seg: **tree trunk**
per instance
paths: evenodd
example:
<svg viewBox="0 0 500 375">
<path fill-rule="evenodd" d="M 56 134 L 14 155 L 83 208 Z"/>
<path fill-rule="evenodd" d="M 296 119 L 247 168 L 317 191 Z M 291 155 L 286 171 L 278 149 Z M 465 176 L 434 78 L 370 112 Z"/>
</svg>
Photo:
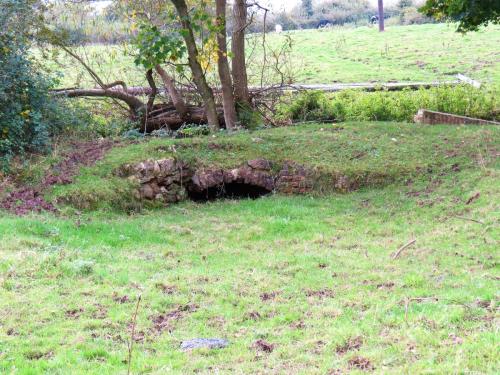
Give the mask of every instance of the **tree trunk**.
<svg viewBox="0 0 500 375">
<path fill-rule="evenodd" d="M 165 89 L 168 93 L 171 99 L 174 106 L 182 119 L 187 120 L 189 118 L 185 102 L 175 86 L 173 79 L 167 73 L 160 65 L 156 65 L 155 69 L 160 76 L 164 84 Z"/>
<path fill-rule="evenodd" d="M 225 122 L 227 130 L 231 130 L 235 128 L 237 119 L 233 87 L 227 55 L 226 23 L 226 0 L 216 0 L 216 14 L 218 30 L 217 29 L 218 59 L 218 70 L 221 84 L 223 100 L 223 105 Z"/>
<path fill-rule="evenodd" d="M 148 119 L 153 108 L 154 103 L 156 96 L 158 92 L 155 81 L 154 82 L 153 71 L 152 69 L 148 69 L 146 73 L 146 78 L 151 89 L 151 93 L 149 96 L 145 111 L 143 114 L 143 126 L 146 133 L 147 129 Z"/>
<path fill-rule="evenodd" d="M 384 9 L 383 0 L 378 0 L 378 8 L 379 26 L 379 32 L 381 32 L 385 31 L 384 20 Z"/>
<path fill-rule="evenodd" d="M 235 0 L 233 7 L 234 26 L 232 38 L 232 72 L 234 87 L 234 94 L 236 102 L 247 104 L 250 104 L 248 85 L 248 81 L 245 56 L 245 30 L 247 26 L 247 13 L 246 0 Z"/>
<path fill-rule="evenodd" d="M 149 132 L 167 127 L 171 130 L 178 130 L 182 125 L 186 123 L 179 115 L 174 106 L 164 106 L 157 105 L 151 114 L 150 118 L 148 119 L 147 130 Z M 187 109 L 190 114 L 190 123 L 202 125 L 208 122 L 205 109 L 202 107 L 188 106 Z M 217 111 L 220 124 L 224 124 L 224 117 L 222 108 L 218 106 Z M 142 125 L 140 131 L 146 131 Z"/>
<path fill-rule="evenodd" d="M 184 28 L 182 35 L 185 41 L 188 53 L 188 61 L 193 75 L 193 79 L 203 99 L 207 116 L 209 126 L 214 130 L 219 130 L 219 121 L 217 115 L 216 106 L 213 92 L 208 84 L 203 70 L 198 60 L 199 54 L 194 35 L 186 2 L 185 0 L 171 0 L 177 11 L 183 30 Z"/>
</svg>

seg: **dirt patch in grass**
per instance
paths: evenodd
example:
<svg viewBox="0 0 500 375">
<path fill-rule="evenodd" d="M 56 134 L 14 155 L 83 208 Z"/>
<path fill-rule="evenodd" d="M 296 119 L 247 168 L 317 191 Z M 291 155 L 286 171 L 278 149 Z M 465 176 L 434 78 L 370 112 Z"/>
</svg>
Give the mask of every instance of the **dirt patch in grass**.
<svg viewBox="0 0 500 375">
<path fill-rule="evenodd" d="M 65 311 L 66 318 L 67 317 L 72 319 L 76 319 L 80 317 L 80 316 L 84 311 L 84 309 L 82 308 L 77 308 L 73 309 L 70 309 Z"/>
<path fill-rule="evenodd" d="M 113 297 L 113 301 L 114 301 L 120 304 L 129 303 L 130 301 L 130 299 L 128 295 L 119 296 L 118 294 L 114 294 Z"/>
<path fill-rule="evenodd" d="M 387 282 L 380 283 L 376 285 L 377 289 L 386 290 L 390 290 L 394 288 L 396 283 L 389 281 Z"/>
<path fill-rule="evenodd" d="M 230 144 L 228 144 L 208 143 L 207 147 L 211 150 L 223 150 L 227 151 L 235 149 L 234 148 L 234 146 Z"/>
<path fill-rule="evenodd" d="M 343 355 L 350 351 L 357 350 L 359 350 L 363 344 L 363 340 L 361 336 L 357 336 L 349 339 L 342 345 L 337 346 L 335 350 L 337 354 Z"/>
<path fill-rule="evenodd" d="M 178 290 L 178 288 L 174 285 L 168 285 L 161 283 L 157 283 L 155 286 L 165 294 L 170 295 L 171 295 L 177 292 Z"/>
<path fill-rule="evenodd" d="M 260 299 L 264 302 L 272 300 L 274 300 L 279 294 L 278 290 L 273 292 L 265 292 L 260 295 Z"/>
<path fill-rule="evenodd" d="M 294 329 L 300 330 L 306 328 L 306 325 L 303 320 L 299 320 L 290 324 L 290 327 Z"/>
<path fill-rule="evenodd" d="M 359 356 L 355 356 L 348 361 L 349 369 L 354 370 L 352 369 L 357 369 L 365 371 L 372 371 L 376 368 L 374 366 L 369 359 Z"/>
<path fill-rule="evenodd" d="M 41 212 L 43 211 L 56 212 L 56 208 L 51 202 L 47 202 L 43 196 L 44 192 L 53 185 L 66 185 L 72 183 L 73 177 L 77 174 L 79 167 L 92 165 L 104 156 L 106 152 L 112 148 L 114 142 L 106 140 L 107 141 L 75 142 L 71 142 L 71 150 L 64 155 L 62 161 L 54 166 L 43 178 L 40 184 L 35 187 L 29 187 L 21 186 L 16 188 L 0 201 L 0 208 L 8 211 L 17 215 L 24 215 L 33 212 Z"/>
<path fill-rule="evenodd" d="M 173 323 L 178 320 L 182 319 L 187 314 L 197 311 L 199 306 L 195 304 L 189 304 L 185 305 L 180 305 L 175 309 L 168 312 L 151 317 L 152 322 L 154 331 L 161 333 L 165 331 L 171 332 L 173 329 Z"/>
<path fill-rule="evenodd" d="M 101 304 L 98 303 L 94 305 L 95 309 L 95 310 L 92 314 L 92 318 L 95 319 L 105 319 L 108 315 L 108 310 Z"/>
<path fill-rule="evenodd" d="M 262 316 L 261 315 L 258 311 L 252 311 L 247 314 L 247 318 L 251 320 L 256 320 L 254 321 L 260 320 Z"/>
<path fill-rule="evenodd" d="M 33 360 L 48 359 L 52 357 L 54 353 L 52 351 L 44 352 L 35 350 L 33 351 L 29 351 L 24 354 L 24 357 L 29 360 Z"/>
<path fill-rule="evenodd" d="M 334 291 L 332 289 L 324 288 L 325 289 L 315 290 L 306 290 L 305 293 L 307 297 L 316 297 L 321 299 L 328 298 L 333 298 L 335 295 Z"/>
<path fill-rule="evenodd" d="M 268 342 L 262 339 L 258 339 L 260 340 L 255 341 L 253 345 L 253 348 L 266 353 L 270 353 L 274 351 L 275 347 L 275 345 Z"/>
<path fill-rule="evenodd" d="M 17 336 L 18 334 L 18 332 L 13 328 L 9 328 L 8 330 L 7 328 L 6 334 L 9 336 Z"/>
</svg>

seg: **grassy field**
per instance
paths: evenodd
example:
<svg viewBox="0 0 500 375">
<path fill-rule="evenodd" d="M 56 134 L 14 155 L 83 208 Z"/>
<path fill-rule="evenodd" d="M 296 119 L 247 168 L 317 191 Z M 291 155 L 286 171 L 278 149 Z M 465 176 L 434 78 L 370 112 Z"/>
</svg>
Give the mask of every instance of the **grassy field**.
<svg viewBox="0 0 500 375">
<path fill-rule="evenodd" d="M 371 82 L 452 80 L 457 73 L 462 73 L 481 81 L 495 85 L 500 84 L 500 57 L 498 49 L 500 42 L 500 26 L 492 26 L 477 32 L 464 35 L 456 33 L 453 25 L 439 24 L 413 26 L 388 26 L 386 33 L 378 33 L 376 28 L 361 27 L 357 28 L 336 28 L 321 30 L 310 30 L 291 32 L 293 47 L 290 61 L 293 69 L 296 82 L 305 83 L 361 82 Z M 117 79 L 125 79 L 129 85 L 145 85 L 144 73 L 135 67 L 133 61 L 133 53 L 128 46 L 94 46 L 79 50 L 94 69 L 101 74 L 105 81 L 113 81 Z M 60 86 L 68 87 L 93 85 L 81 68 L 74 66 L 69 58 L 60 53 L 57 60 L 59 64 L 49 63 L 62 72 Z M 271 48 L 276 48 L 283 43 L 285 36 L 271 33 L 268 37 Z M 263 53 L 257 48 L 251 60 L 258 67 Z M 259 73 L 255 71 L 252 75 L 252 84 L 259 84 Z"/>
<path fill-rule="evenodd" d="M 470 33 L 464 36 L 455 32 L 454 25 L 438 24 L 425 25 L 388 27 L 385 33 L 380 33 L 374 28 L 355 28 L 351 29 L 339 28 L 296 32 L 292 34 L 295 46 L 293 55 L 298 72 L 297 81 L 311 83 L 387 81 L 417 81 L 452 80 L 458 72 L 486 82 L 500 84 L 500 55 L 497 47 L 500 43 L 500 27 L 491 27 L 476 33 Z M 277 36 L 273 42 L 277 42 L 283 37 Z"/>
<path fill-rule="evenodd" d="M 341 130 L 331 131 L 323 126 L 307 126 L 208 139 L 160 140 L 116 148 L 98 166 L 82 170 L 74 186 L 98 185 L 121 163 L 168 155 L 161 150 L 175 142 L 182 157 L 194 156 L 198 162 L 226 166 L 254 157 L 300 158 L 309 165 L 343 171 L 400 173 L 402 177 L 378 189 L 363 189 L 354 193 L 291 197 L 273 195 L 255 200 L 219 201 L 206 204 L 187 203 L 130 215 L 105 210 L 15 217 L 3 213 L 0 219 L 0 373 L 114 374 L 127 372 L 128 345 L 137 298 L 142 297 L 137 316 L 131 373 L 317 374 L 358 373 L 497 373 L 499 366 L 498 315 L 499 198 L 498 127 L 416 127 L 405 124 L 367 124 L 348 124 Z M 201 337 L 223 337 L 231 343 L 226 349 L 182 352 L 179 347 L 183 340 Z M 207 147 L 209 142 L 235 144 L 235 152 Z M 393 254 L 413 238 L 415 242 L 393 260 Z M 262 139 L 245 148 L 251 139 Z"/>
</svg>

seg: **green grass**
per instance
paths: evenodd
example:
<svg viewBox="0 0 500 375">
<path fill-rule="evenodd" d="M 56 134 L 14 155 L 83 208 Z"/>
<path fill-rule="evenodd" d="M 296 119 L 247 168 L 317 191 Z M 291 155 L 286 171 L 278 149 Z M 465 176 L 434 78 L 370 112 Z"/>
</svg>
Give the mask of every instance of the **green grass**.
<svg viewBox="0 0 500 375">
<path fill-rule="evenodd" d="M 298 32 L 292 34 L 295 46 L 293 57 L 294 64 L 298 72 L 297 81 L 311 83 L 387 81 L 416 81 L 453 80 L 457 73 L 466 74 L 473 78 L 496 84 L 500 84 L 500 62 L 497 51 L 500 43 L 500 27 L 496 26 L 463 36 L 455 31 L 454 25 L 438 24 L 388 27 L 384 33 L 379 33 L 376 28 L 339 28 Z M 284 37 L 275 37 L 273 42 L 277 43 Z"/>
<path fill-rule="evenodd" d="M 454 75 L 461 73 L 495 86 L 500 85 L 500 61 L 498 57 L 498 46 L 500 42 L 500 26 L 491 26 L 480 31 L 463 35 L 456 33 L 453 25 L 439 24 L 429 24 L 412 26 L 388 26 L 386 33 L 379 33 L 376 28 L 361 27 L 357 28 L 338 28 L 292 32 L 293 44 L 292 63 L 296 82 L 308 83 L 359 82 L 373 81 L 378 82 L 386 82 L 391 80 L 410 81 L 455 80 Z M 144 72 L 133 64 L 133 52 L 129 46 L 93 46 L 80 51 L 97 72 L 101 74 L 104 80 L 111 82 L 117 79 L 124 79 L 130 85 L 145 85 Z M 62 74 L 60 86 L 68 87 L 79 86 L 93 86 L 87 75 L 66 56 L 60 54 L 58 60 L 63 66 L 50 65 L 57 68 Z M 284 35 L 270 34 L 268 38 L 271 48 L 277 48 L 284 40 Z M 250 70 L 252 66 L 260 66 L 262 51 L 257 48 L 251 59 Z M 251 75 L 252 84 L 258 84 L 260 80 L 260 71 L 254 71 Z"/>
<path fill-rule="evenodd" d="M 138 296 L 143 296 L 137 315 L 136 340 L 132 355 L 131 373 L 209 373 L 324 374 L 334 370 L 360 372 L 351 366 L 356 357 L 369 361 L 377 373 L 476 373 L 495 374 L 499 369 L 498 306 L 500 219 L 499 200 L 498 127 L 421 126 L 367 123 L 341 127 L 313 125 L 201 139 L 151 141 L 116 148 L 96 167 L 83 169 L 74 184 L 61 188 L 85 196 L 91 189 L 113 191 L 111 172 L 123 163 L 170 155 L 169 146 L 176 144 L 177 154 L 206 165 L 231 166 L 253 157 L 291 158 L 325 170 L 401 174 L 396 181 L 378 189 L 362 189 L 354 193 L 288 197 L 273 195 L 256 200 L 220 201 L 204 204 L 189 202 L 130 215 L 104 210 L 14 217 L 4 213 L 0 219 L 0 373 L 113 374 L 126 372 L 131 325 Z M 186 353 L 178 349 L 182 340 L 201 337 L 224 337 L 231 342 L 227 349 Z M 170 317 L 162 333 L 155 329 L 154 319 L 163 313 Z M 259 339 L 275 346 L 271 353 L 262 352 L 253 345 Z M 414 238 L 416 242 L 393 260 L 391 254 Z M 207 145 L 211 143 L 233 145 L 224 151 Z M 345 344 L 358 342 L 357 348 Z"/>
<path fill-rule="evenodd" d="M 273 196 L 256 200 L 223 201 L 207 204 L 187 203 L 130 217 L 102 212 L 63 217 L 40 215 L 18 218 L 7 215 L 0 217 L 0 373 L 125 374 L 130 325 L 137 297 L 141 295 L 136 331 L 142 339 L 133 346 L 132 373 L 251 373 L 324 374 L 333 369 L 348 371 L 350 360 L 357 356 L 368 359 L 378 373 L 496 373 L 500 365 L 496 315 L 498 310 L 499 170 L 478 165 L 475 169 L 415 181 L 412 186 L 395 186 L 321 198 Z M 184 353 L 178 348 L 182 340 L 199 337 L 225 337 L 232 343 L 227 349 Z M 185 305 L 196 309 L 180 313 L 161 334 L 155 330 L 152 320 L 157 315 L 185 309 Z M 260 338 L 276 347 L 272 353 L 262 353 L 252 346 Z M 341 354 L 339 349 L 355 337 L 361 337 L 361 346 Z M 391 254 L 414 237 L 418 241 L 393 261 Z M 469 204 L 464 203 L 479 191 L 480 197 Z M 117 300 L 127 295 L 125 304 Z"/>
</svg>

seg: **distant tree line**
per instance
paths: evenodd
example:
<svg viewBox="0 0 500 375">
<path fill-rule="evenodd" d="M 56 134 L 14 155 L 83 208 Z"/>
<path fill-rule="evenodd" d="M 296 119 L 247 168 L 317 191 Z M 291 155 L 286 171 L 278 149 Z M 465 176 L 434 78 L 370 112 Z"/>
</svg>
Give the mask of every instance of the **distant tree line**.
<svg viewBox="0 0 500 375">
<path fill-rule="evenodd" d="M 349 24 L 364 25 L 368 24 L 373 16 L 377 14 L 377 8 L 371 4 L 366 0 L 324 0 L 320 1 L 306 0 L 302 0 L 299 5 L 291 9 L 274 14 L 268 20 L 268 28 L 273 29 L 276 24 L 280 24 L 284 30 L 311 29 L 332 26 L 340 26 Z M 385 18 L 392 18 L 395 23 L 406 25 L 436 22 L 431 18 L 419 13 L 416 0 L 400 0 L 397 4 L 385 7 Z M 262 23 L 254 25 L 253 31 L 261 31 Z"/>
<path fill-rule="evenodd" d="M 261 8 L 255 7 L 249 7 L 249 14 L 255 13 L 252 19 L 253 21 L 247 28 L 247 32 L 254 33 L 275 30 L 275 25 L 281 25 L 283 30 L 313 29 L 331 26 L 340 26 L 348 24 L 367 25 L 372 17 L 377 14 L 377 8 L 369 3 L 368 0 L 302 0 L 299 5 L 283 11 L 273 12 L 269 11 L 265 19 Z M 134 38 L 136 34 L 123 18 L 123 6 L 121 1 L 115 1 L 100 13 L 96 13 L 90 2 L 76 2 L 54 1 L 51 8 L 52 22 L 67 31 L 68 41 L 74 44 L 90 44 L 94 43 L 113 44 L 129 41 Z M 396 23 L 405 25 L 437 22 L 419 12 L 417 0 L 400 0 L 397 4 L 385 7 L 385 17 L 390 18 Z M 229 35 L 232 29 L 232 19 L 228 19 L 227 23 Z M 233 6 L 231 2 L 228 6 L 230 13 Z"/>
<path fill-rule="evenodd" d="M 268 12 L 264 21 L 263 12 L 256 12 L 252 24 L 247 27 L 248 32 L 274 31 L 276 25 L 280 25 L 284 31 L 290 30 L 311 29 L 332 26 L 340 26 L 349 24 L 362 25 L 368 24 L 373 16 L 377 14 L 377 8 L 367 0 L 301 0 L 298 5 L 286 10 L 275 12 Z M 131 40 L 136 34 L 123 19 L 121 1 L 115 1 L 100 13 L 96 13 L 91 2 L 81 1 L 53 1 L 51 9 L 52 21 L 67 30 L 68 40 L 74 44 L 82 44 L 95 43 L 114 44 Z M 471 31 L 483 24 L 483 19 L 488 19 L 490 23 L 497 23 L 500 16 L 500 0 L 484 0 L 478 1 L 458 0 L 400 0 L 397 3 L 385 6 L 385 19 L 389 18 L 393 24 L 409 25 L 435 22 L 452 21 L 459 22 L 459 31 Z M 228 19 L 228 33 L 232 30 L 232 20 Z M 233 7 L 231 2 L 228 7 Z M 249 14 L 253 13 L 250 8 Z"/>
</svg>

